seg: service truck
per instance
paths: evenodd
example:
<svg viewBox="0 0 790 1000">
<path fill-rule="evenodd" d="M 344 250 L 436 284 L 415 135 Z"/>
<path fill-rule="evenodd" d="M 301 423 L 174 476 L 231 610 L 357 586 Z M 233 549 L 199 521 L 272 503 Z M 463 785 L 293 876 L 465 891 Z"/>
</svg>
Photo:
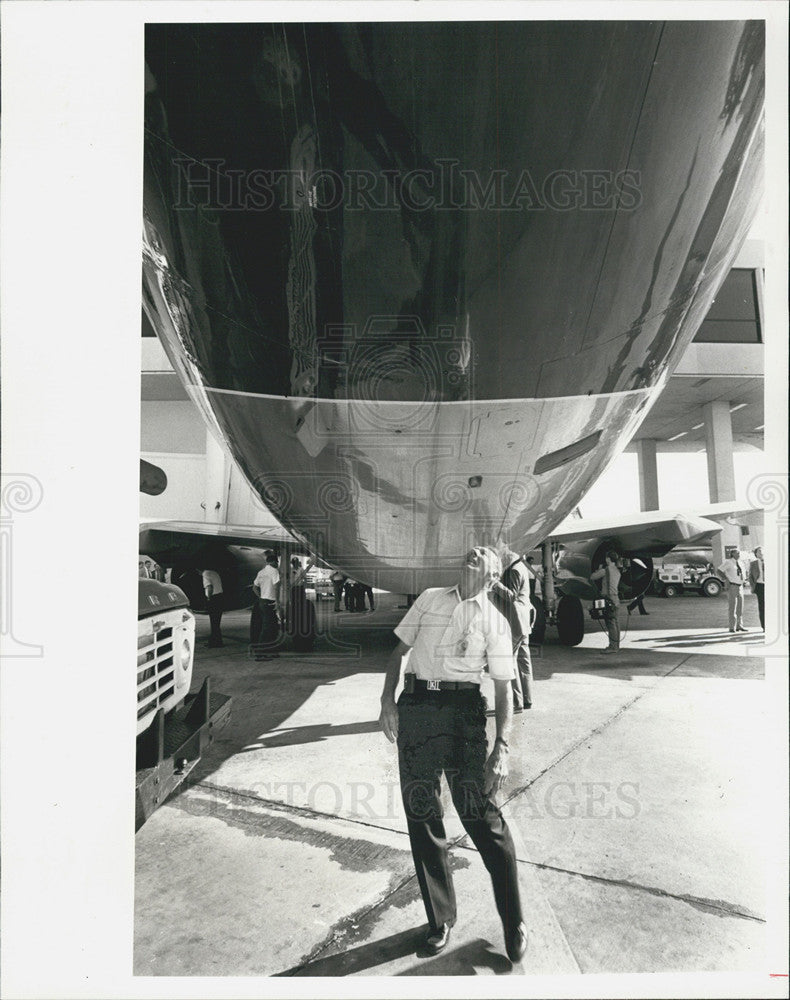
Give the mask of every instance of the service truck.
<svg viewBox="0 0 790 1000">
<path fill-rule="evenodd" d="M 213 739 L 216 731 L 228 722 L 231 698 L 210 692 L 210 679 L 206 678 L 199 692 L 189 695 L 193 671 L 195 643 L 195 618 L 190 610 L 187 596 L 178 586 L 140 577 L 138 584 L 137 694 L 136 707 L 137 715 L 136 830 L 189 774 Z"/>
</svg>

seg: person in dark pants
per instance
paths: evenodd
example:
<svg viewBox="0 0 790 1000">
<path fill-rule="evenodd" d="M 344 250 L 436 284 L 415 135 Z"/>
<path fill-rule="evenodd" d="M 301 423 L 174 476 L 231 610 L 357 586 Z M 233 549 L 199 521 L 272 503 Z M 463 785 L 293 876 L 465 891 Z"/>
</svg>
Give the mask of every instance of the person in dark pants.
<svg viewBox="0 0 790 1000">
<path fill-rule="evenodd" d="M 215 569 L 202 570 L 202 583 L 207 602 L 207 608 L 210 624 L 210 637 L 206 645 L 210 648 L 217 648 L 223 646 L 221 630 L 221 621 L 224 603 L 223 587 L 219 573 Z"/>
<path fill-rule="evenodd" d="M 591 580 L 602 580 L 602 593 L 606 601 L 604 617 L 609 643 L 601 652 L 605 654 L 619 653 L 620 649 L 619 600 L 618 590 L 621 575 L 618 568 L 619 554 L 614 549 L 606 552 L 604 565 L 589 576 Z"/>
<path fill-rule="evenodd" d="M 343 591 L 344 605 L 346 611 L 351 613 L 354 609 L 354 587 L 356 586 L 356 582 L 350 578 L 346 578 Z"/>
<path fill-rule="evenodd" d="M 765 631 L 764 608 L 764 565 L 762 548 L 758 546 L 754 551 L 755 558 L 750 562 L 749 573 L 750 586 L 757 599 L 759 620 L 761 629 Z"/>
<path fill-rule="evenodd" d="M 532 708 L 533 673 L 529 645 L 532 608 L 530 598 L 535 580 L 524 560 L 506 547 L 501 554 L 502 563 L 505 567 L 500 579 L 494 582 L 489 592 L 491 600 L 508 621 L 511 629 L 514 654 L 516 658 L 516 673 L 513 683 L 514 712 Z"/>
<path fill-rule="evenodd" d="M 360 581 L 355 581 L 351 591 L 350 604 L 350 609 L 352 612 L 361 613 L 365 611 L 365 587 Z"/>
<path fill-rule="evenodd" d="M 338 571 L 334 571 L 331 576 L 331 581 L 333 586 L 334 602 L 334 612 L 339 613 L 341 609 L 341 601 L 343 594 L 346 579 L 345 575 Z"/>
<path fill-rule="evenodd" d="M 272 650 L 279 638 L 279 618 L 278 599 L 280 577 L 277 568 L 277 555 L 271 550 L 264 550 L 265 565 L 257 575 L 253 584 L 253 590 L 258 607 L 253 609 L 253 615 L 251 621 L 251 644 L 256 660 L 266 660 L 280 655 Z M 257 629 L 255 629 L 256 618 L 258 623 Z"/>
<path fill-rule="evenodd" d="M 365 611 L 365 598 L 367 598 L 370 611 L 375 611 L 375 603 L 373 589 L 367 585 L 362 585 L 362 605 L 360 610 Z"/>
<path fill-rule="evenodd" d="M 310 570 L 314 564 L 314 559 L 310 559 L 303 568 L 299 556 L 293 556 L 290 561 L 289 595 L 285 618 L 285 627 L 295 649 L 302 652 L 313 646 L 315 631 L 315 611 L 311 601 L 307 600 L 305 581 Z"/>
<path fill-rule="evenodd" d="M 491 875 L 495 901 L 503 925 L 507 955 L 518 963 L 526 952 L 527 938 L 521 907 L 515 847 L 508 826 L 492 796 L 504 786 L 508 773 L 508 738 L 512 717 L 511 683 L 515 668 L 509 624 L 485 594 L 500 573 L 499 557 L 492 549 L 477 547 L 466 555 L 455 587 L 426 589 L 409 609 L 395 632 L 399 642 L 390 659 L 381 700 L 380 725 L 390 742 L 397 741 L 401 788 L 415 868 L 429 924 L 424 950 L 433 956 L 446 948 L 456 916 L 456 900 L 449 862 L 440 793 L 441 774 L 447 777 L 456 811 Z M 486 735 L 486 703 L 479 690 L 484 670 L 488 670 L 495 686 L 496 738 L 489 754 Z M 394 698 L 403 658 L 410 651 L 404 689 L 396 705 Z"/>
</svg>

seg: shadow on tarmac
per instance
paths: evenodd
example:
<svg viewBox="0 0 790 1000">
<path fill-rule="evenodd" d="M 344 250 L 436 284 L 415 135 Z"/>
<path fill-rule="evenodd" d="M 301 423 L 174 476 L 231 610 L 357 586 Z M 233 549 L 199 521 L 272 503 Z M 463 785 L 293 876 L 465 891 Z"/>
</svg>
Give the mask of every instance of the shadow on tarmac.
<svg viewBox="0 0 790 1000">
<path fill-rule="evenodd" d="M 334 736 L 352 735 L 376 732 L 381 732 L 378 719 L 369 721 L 351 724 L 337 725 L 326 723 L 280 730 L 271 734 L 259 738 L 255 744 L 246 746 L 241 752 L 247 752 L 261 748 L 292 746 L 322 741 Z"/>
<path fill-rule="evenodd" d="M 397 644 L 392 630 L 395 620 L 375 621 L 376 612 L 365 615 L 332 615 L 331 610 L 319 606 L 317 610 L 318 632 L 315 651 L 308 653 L 291 651 L 286 643 L 280 645 L 280 655 L 275 659 L 256 663 L 249 651 L 249 614 L 244 612 L 225 613 L 222 622 L 224 646 L 220 649 L 205 649 L 201 642 L 209 627 L 203 616 L 198 617 L 198 653 L 195 661 L 192 688 L 197 690 L 207 675 L 211 676 L 213 689 L 233 697 L 231 718 L 226 728 L 220 732 L 182 787 L 186 788 L 208 778 L 233 756 L 263 747 L 295 746 L 325 740 L 332 736 L 378 732 L 378 719 L 335 725 L 329 718 L 326 723 L 281 730 L 282 725 L 319 689 L 360 673 L 384 673 L 389 652 Z"/>
<path fill-rule="evenodd" d="M 457 948 L 450 947 L 438 957 L 429 956 L 422 948 L 429 929 L 427 924 L 420 928 L 403 931 L 324 958 L 319 958 L 307 964 L 278 974 L 279 977 L 295 977 L 344 976 L 369 973 L 376 974 L 376 968 L 413 954 L 418 961 L 413 967 L 393 974 L 397 976 L 443 976 L 476 975 L 483 969 L 497 975 L 512 973 L 514 967 L 506 957 L 496 951 L 488 940 L 478 938 Z"/>
</svg>

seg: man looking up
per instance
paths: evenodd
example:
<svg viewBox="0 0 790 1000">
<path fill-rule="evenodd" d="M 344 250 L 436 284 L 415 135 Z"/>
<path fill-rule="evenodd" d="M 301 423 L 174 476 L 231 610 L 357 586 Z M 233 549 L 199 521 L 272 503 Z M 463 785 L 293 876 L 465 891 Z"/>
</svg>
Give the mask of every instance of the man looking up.
<svg viewBox="0 0 790 1000">
<path fill-rule="evenodd" d="M 508 739 L 512 718 L 511 684 L 515 671 L 510 629 L 507 620 L 491 603 L 486 592 L 500 575 L 499 557 L 493 550 L 477 546 L 464 557 L 456 585 L 425 590 L 408 610 L 395 632 L 399 641 L 390 658 L 381 701 L 380 725 L 390 742 L 397 741 L 401 789 L 416 872 L 429 923 L 425 949 L 431 955 L 444 950 L 456 919 L 456 902 L 449 862 L 440 793 L 441 774 L 446 776 L 456 810 L 491 876 L 496 905 L 503 925 L 507 955 L 515 963 L 524 956 L 527 940 L 521 909 L 515 849 L 509 829 L 492 797 L 503 787 L 508 775 Z M 495 683 L 496 739 L 489 754 L 486 736 L 486 703 L 479 690 L 486 669 Z M 410 652 L 403 690 L 396 705 L 394 698 L 403 658 Z"/>
</svg>

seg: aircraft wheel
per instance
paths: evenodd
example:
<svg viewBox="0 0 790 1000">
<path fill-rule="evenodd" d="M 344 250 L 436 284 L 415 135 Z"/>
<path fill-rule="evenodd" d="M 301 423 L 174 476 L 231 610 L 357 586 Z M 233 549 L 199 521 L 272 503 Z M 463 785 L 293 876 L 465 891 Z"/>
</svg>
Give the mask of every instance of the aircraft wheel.
<svg viewBox="0 0 790 1000">
<path fill-rule="evenodd" d="M 560 598 L 557 608 L 557 626 L 560 643 L 569 646 L 576 646 L 582 641 L 584 634 L 584 612 L 580 599 L 566 595 Z"/>
<path fill-rule="evenodd" d="M 717 597 L 721 592 L 723 588 L 721 582 L 715 579 L 708 579 L 704 581 L 701 589 L 704 596 L 709 597 Z"/>
<path fill-rule="evenodd" d="M 546 625 L 546 616 L 544 604 L 541 599 L 536 597 L 531 599 L 532 606 L 534 610 L 535 615 L 529 639 L 530 645 L 542 645 L 544 641 Z"/>
</svg>

